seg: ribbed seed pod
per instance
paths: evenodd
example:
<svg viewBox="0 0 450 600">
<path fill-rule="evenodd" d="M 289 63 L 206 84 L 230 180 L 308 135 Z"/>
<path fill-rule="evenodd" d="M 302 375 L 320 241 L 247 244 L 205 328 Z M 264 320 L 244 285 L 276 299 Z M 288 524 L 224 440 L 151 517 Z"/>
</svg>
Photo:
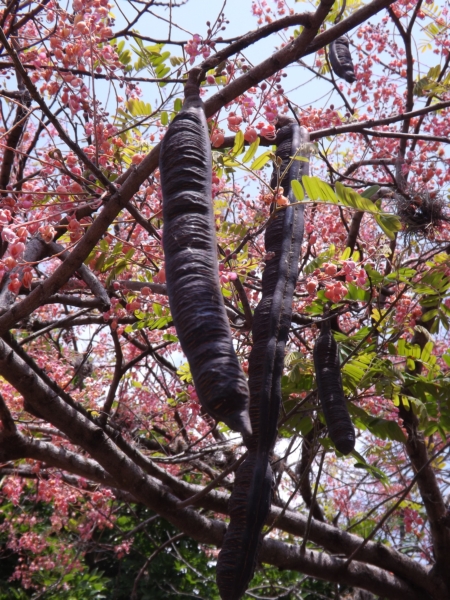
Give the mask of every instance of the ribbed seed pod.
<svg viewBox="0 0 450 600">
<path fill-rule="evenodd" d="M 217 564 L 217 582 L 222 600 L 239 600 L 245 592 L 253 576 L 256 565 L 256 561 L 261 541 L 261 532 L 269 511 L 271 502 L 272 470 L 268 462 L 263 460 L 256 452 L 251 452 L 237 471 L 234 486 L 229 505 L 230 521 Z"/>
<path fill-rule="evenodd" d="M 346 36 L 342 36 L 331 43 L 329 47 L 329 57 L 332 69 L 335 74 L 349 83 L 352 83 L 356 81 L 355 73 L 349 46 L 349 41 Z"/>
<path fill-rule="evenodd" d="M 211 189 L 212 172 L 210 143 L 203 102 L 199 99 L 198 90 L 187 97 L 182 109 L 172 122 L 161 144 L 160 165 L 164 223 L 163 242 L 166 265 L 167 286 L 170 308 L 181 346 L 189 362 L 199 400 L 207 412 L 216 419 L 225 422 L 230 428 L 248 436 L 252 433 L 248 412 L 249 395 L 248 385 L 233 348 L 231 333 L 223 302 L 218 275 L 217 247 Z"/>
<path fill-rule="evenodd" d="M 329 434 L 338 451 L 345 455 L 350 453 L 354 449 L 355 441 L 355 431 L 349 415 L 343 390 L 339 356 L 337 344 L 332 333 L 329 320 L 322 322 L 321 332 L 316 340 L 313 353 L 317 382 L 318 392 Z"/>
<path fill-rule="evenodd" d="M 266 263 L 262 279 L 262 298 L 255 311 L 253 323 L 253 346 L 249 359 L 250 413 L 253 435 L 245 440 L 250 453 L 238 471 L 230 503 L 230 523 L 217 564 L 217 583 L 223 600 L 239 600 L 244 593 L 254 573 L 262 528 L 270 510 L 272 482 L 272 471 L 269 463 L 277 435 L 277 428 L 281 397 L 281 379 L 284 363 L 284 352 L 291 321 L 293 294 L 298 274 L 298 264 L 303 236 L 303 207 L 297 205 L 284 208 L 275 212 L 266 230 L 265 239 L 265 249 L 274 257 Z M 283 161 L 280 172 L 284 171 L 299 147 L 310 140 L 307 132 L 296 125 L 290 124 L 281 129 L 277 137 L 278 148 L 276 153 Z M 290 187 L 290 181 L 299 177 L 300 166 L 304 175 L 308 172 L 308 163 L 294 161 L 281 184 L 291 203 L 296 202 Z M 275 171 L 271 184 L 274 189 L 277 184 Z"/>
<path fill-rule="evenodd" d="M 287 339 L 291 321 L 293 295 L 298 275 L 298 265 L 304 229 L 303 206 L 294 205 L 279 209 L 274 213 L 265 233 L 265 250 L 272 258 L 266 262 L 262 278 L 262 297 L 255 311 L 253 325 L 253 346 L 249 359 L 250 415 L 253 432 L 252 438 L 246 442 L 250 450 L 258 449 L 267 453 L 271 452 L 276 441 L 278 416 L 281 399 L 281 377 L 284 365 L 284 350 Z M 278 146 L 276 156 L 283 160 L 279 171 L 283 174 L 297 150 L 309 141 L 308 133 L 295 124 L 290 123 L 279 130 L 276 141 Z M 302 175 L 308 172 L 309 163 L 294 160 L 283 181 L 279 182 L 291 203 L 297 202 L 291 190 L 290 182 Z M 277 186 L 277 173 L 275 169 L 271 183 L 272 189 Z"/>
</svg>

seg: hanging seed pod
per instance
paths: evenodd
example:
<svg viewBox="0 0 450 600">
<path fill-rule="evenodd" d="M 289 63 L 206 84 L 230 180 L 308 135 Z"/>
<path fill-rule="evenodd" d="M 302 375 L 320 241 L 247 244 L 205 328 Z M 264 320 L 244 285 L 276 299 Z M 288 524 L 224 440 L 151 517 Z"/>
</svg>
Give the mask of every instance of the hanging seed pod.
<svg viewBox="0 0 450 600">
<path fill-rule="evenodd" d="M 330 320 L 322 322 L 321 332 L 315 343 L 313 354 L 317 381 L 318 393 L 330 437 L 339 452 L 345 455 L 349 454 L 354 449 L 355 441 L 355 431 L 349 415 L 343 390 L 338 347 L 330 327 Z"/>
<path fill-rule="evenodd" d="M 163 242 L 166 266 L 167 289 L 172 316 L 182 348 L 189 362 L 198 397 L 205 410 L 215 419 L 225 422 L 230 428 L 248 436 L 251 432 L 248 410 L 248 385 L 233 348 L 231 333 L 223 302 L 218 274 L 217 247 L 211 189 L 212 173 L 210 143 L 203 102 L 199 99 L 198 88 L 188 83 L 186 87 L 186 98 L 183 108 L 171 123 L 161 145 L 160 166 L 164 221 Z"/>
<path fill-rule="evenodd" d="M 234 486 L 229 505 L 230 517 L 230 522 L 219 557 L 217 565 L 217 582 L 222 600 L 239 600 L 244 594 L 253 575 L 256 565 L 257 556 L 261 541 L 261 531 L 268 514 L 271 502 L 272 472 L 270 465 L 255 452 L 251 452 L 237 471 Z"/>
<path fill-rule="evenodd" d="M 262 298 L 255 311 L 253 322 L 253 346 L 249 359 L 250 415 L 253 433 L 251 437 L 244 439 L 250 453 L 238 472 L 230 502 L 230 522 L 218 560 L 217 571 L 217 581 L 222 600 L 239 600 L 244 593 L 254 573 L 262 528 L 269 512 L 271 501 L 272 471 L 269 463 L 277 435 L 277 428 L 281 397 L 281 379 L 284 363 L 284 352 L 291 321 L 293 294 L 298 274 L 298 264 L 303 236 L 303 207 L 287 205 L 274 213 L 266 230 L 265 239 L 265 250 L 272 258 L 267 261 L 262 278 Z M 291 123 L 281 128 L 277 137 L 278 148 L 275 154 L 283 160 L 279 172 L 283 174 L 297 150 L 309 141 L 308 132 Z M 270 185 L 275 189 L 279 183 L 291 203 L 296 203 L 289 182 L 299 178 L 300 167 L 303 175 L 308 173 L 308 163 L 294 160 L 282 181 L 278 183 L 276 168 Z"/>
<path fill-rule="evenodd" d="M 343 79 L 349 83 L 355 82 L 356 80 L 351 54 L 349 48 L 349 41 L 346 36 L 342 36 L 331 43 L 329 47 L 329 57 L 332 69 L 335 75 Z"/>
</svg>

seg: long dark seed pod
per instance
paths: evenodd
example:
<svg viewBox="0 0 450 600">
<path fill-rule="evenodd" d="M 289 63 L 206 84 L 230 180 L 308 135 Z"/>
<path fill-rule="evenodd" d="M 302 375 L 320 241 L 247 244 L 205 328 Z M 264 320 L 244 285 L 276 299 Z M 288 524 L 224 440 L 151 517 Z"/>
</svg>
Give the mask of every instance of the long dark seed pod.
<svg viewBox="0 0 450 600">
<path fill-rule="evenodd" d="M 277 434 L 277 425 L 281 400 L 281 379 L 284 363 L 284 351 L 290 326 L 293 294 L 298 274 L 298 264 L 303 236 L 303 207 L 296 205 L 277 210 L 273 215 L 264 235 L 266 252 L 273 256 L 267 263 L 262 278 L 262 298 L 255 311 L 253 323 L 253 347 L 249 359 L 250 415 L 253 432 L 252 437 L 244 439 L 250 453 L 238 471 L 230 503 L 230 522 L 217 565 L 217 583 L 223 600 L 239 600 L 244 593 L 254 573 L 262 528 L 267 517 L 271 502 L 272 474 L 270 460 Z M 307 132 L 296 125 L 290 124 L 281 129 L 277 137 L 278 149 L 276 155 L 282 159 L 281 173 L 283 173 L 298 149 L 309 141 Z M 307 173 L 308 163 L 294 160 L 281 184 L 291 203 L 295 202 L 289 183 L 294 179 L 298 179 L 301 165 L 302 175 Z M 274 189 L 278 184 L 275 171 L 271 184 Z"/>
<path fill-rule="evenodd" d="M 331 43 L 329 47 L 329 57 L 332 69 L 335 74 L 349 83 L 355 82 L 356 80 L 351 54 L 349 48 L 349 41 L 346 36 L 342 36 Z"/>
<path fill-rule="evenodd" d="M 355 442 L 355 431 L 349 415 L 343 390 L 338 347 L 331 330 L 330 321 L 326 320 L 322 323 L 321 332 L 316 340 L 313 353 L 317 382 L 318 392 L 329 434 L 338 451 L 345 455 L 350 453 L 354 448 Z"/>
<path fill-rule="evenodd" d="M 189 362 L 199 400 L 207 412 L 216 419 L 224 422 L 231 428 L 248 436 L 252 433 L 248 412 L 249 395 L 247 382 L 234 351 L 230 329 L 223 302 L 218 274 L 217 247 L 211 189 L 212 172 L 210 144 L 203 103 L 199 98 L 198 87 L 188 83 L 185 93 L 186 97 L 183 108 L 171 123 L 161 145 L 160 166 L 164 219 L 163 242 L 165 256 L 167 286 L 170 308 L 181 346 Z"/>
</svg>

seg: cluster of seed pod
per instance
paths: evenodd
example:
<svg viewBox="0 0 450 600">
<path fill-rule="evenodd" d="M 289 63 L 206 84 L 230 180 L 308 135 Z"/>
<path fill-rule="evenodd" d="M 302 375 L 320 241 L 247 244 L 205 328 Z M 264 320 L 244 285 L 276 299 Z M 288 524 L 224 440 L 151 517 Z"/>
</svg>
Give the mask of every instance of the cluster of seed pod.
<svg viewBox="0 0 450 600">
<path fill-rule="evenodd" d="M 199 400 L 210 415 L 242 433 L 249 453 L 238 470 L 230 503 L 230 522 L 218 560 L 217 580 L 222 600 L 240 600 L 254 572 L 262 530 L 270 508 L 273 475 L 270 463 L 277 436 L 277 425 L 281 401 L 281 380 L 284 364 L 284 355 L 291 322 L 293 295 L 297 279 L 304 224 L 303 206 L 296 204 L 290 182 L 309 172 L 309 162 L 295 158 L 308 152 L 309 135 L 306 130 L 291 122 L 282 123 L 276 139 L 277 151 L 271 187 L 289 199 L 289 205 L 273 209 L 265 234 L 266 264 L 262 278 L 262 297 L 255 311 L 253 322 L 253 346 L 249 359 L 249 387 L 236 356 L 220 288 L 214 218 L 211 194 L 211 153 L 207 124 L 198 87 L 188 84 L 185 90 L 186 99 L 182 109 L 172 122 L 162 143 L 160 161 L 161 183 L 163 192 L 164 244 L 167 286 L 172 316 L 182 348 L 189 362 Z M 331 438 L 340 452 L 348 453 L 354 446 L 354 431 L 345 405 L 336 343 L 326 321 L 316 342 L 314 356 L 319 393 Z"/>
</svg>

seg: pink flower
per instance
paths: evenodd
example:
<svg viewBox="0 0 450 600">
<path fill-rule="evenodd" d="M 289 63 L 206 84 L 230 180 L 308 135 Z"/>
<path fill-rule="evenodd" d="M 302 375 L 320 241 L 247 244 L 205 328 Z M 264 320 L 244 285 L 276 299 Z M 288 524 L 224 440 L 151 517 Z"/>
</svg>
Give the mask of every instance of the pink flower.
<svg viewBox="0 0 450 600">
<path fill-rule="evenodd" d="M 4 226 L 8 225 L 11 219 L 11 214 L 9 210 L 0 210 L 0 226 Z"/>
<path fill-rule="evenodd" d="M 227 117 L 228 122 L 228 126 L 231 131 L 235 132 L 239 131 L 239 126 L 243 119 L 239 116 L 233 112 Z"/>
<path fill-rule="evenodd" d="M 362 287 L 366 284 L 367 280 L 367 274 L 364 268 L 361 268 L 355 281 L 358 286 Z"/>
<path fill-rule="evenodd" d="M 332 301 L 334 303 L 341 301 L 343 297 L 347 294 L 347 290 L 341 281 L 334 283 L 327 283 L 326 286 L 325 297 Z"/>
<path fill-rule="evenodd" d="M 262 127 L 260 132 L 262 136 L 267 138 L 268 139 L 275 139 L 276 135 L 275 125 L 269 124 Z"/>
<path fill-rule="evenodd" d="M 219 147 L 223 144 L 224 140 L 224 134 L 222 130 L 216 130 L 212 133 L 211 138 L 211 142 L 213 146 L 214 147 Z"/>
<path fill-rule="evenodd" d="M 246 141 L 251 144 L 251 143 L 255 142 L 258 137 L 258 135 L 257 130 L 250 126 L 246 128 L 244 135 L 245 142 Z"/>
<path fill-rule="evenodd" d="M 22 285 L 20 280 L 18 279 L 16 273 L 11 280 L 8 286 L 8 290 L 12 292 L 13 294 L 17 294 L 19 291 Z"/>
<path fill-rule="evenodd" d="M 31 290 L 32 277 L 33 279 L 32 272 L 32 271 L 28 266 L 24 271 L 22 282 L 22 285 L 27 288 Z"/>
<path fill-rule="evenodd" d="M 337 273 L 337 269 L 336 265 L 332 264 L 325 263 L 324 266 L 326 275 L 333 276 Z"/>
<path fill-rule="evenodd" d="M 10 246 L 10 254 L 13 258 L 18 259 L 22 256 L 25 249 L 25 244 L 19 241 L 17 242 L 16 242 Z"/>
<path fill-rule="evenodd" d="M 5 241 L 9 243 L 13 243 L 17 238 L 17 237 L 15 233 L 12 229 L 5 227 L 2 231 L 1 236 L 3 241 Z"/>
<path fill-rule="evenodd" d="M 184 48 L 186 52 L 190 57 L 190 64 L 193 64 L 195 62 L 195 58 L 201 53 L 198 47 L 201 43 L 201 36 L 195 33 L 192 40 L 188 41 Z"/>
<path fill-rule="evenodd" d="M 318 280 L 315 278 L 313 278 L 307 283 L 306 288 L 307 290 L 310 295 L 314 295 L 317 289 L 318 285 Z"/>
<path fill-rule="evenodd" d="M 56 233 L 55 229 L 50 225 L 44 225 L 39 228 L 39 232 L 44 241 L 44 242 L 49 243 L 52 241 Z"/>
</svg>

